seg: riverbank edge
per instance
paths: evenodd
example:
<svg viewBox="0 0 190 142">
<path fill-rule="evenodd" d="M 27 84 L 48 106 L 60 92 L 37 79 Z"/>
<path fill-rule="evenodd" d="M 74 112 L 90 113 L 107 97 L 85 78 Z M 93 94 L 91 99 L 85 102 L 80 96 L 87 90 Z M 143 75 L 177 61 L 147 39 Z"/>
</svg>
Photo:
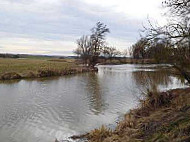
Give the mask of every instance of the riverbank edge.
<svg viewBox="0 0 190 142">
<path fill-rule="evenodd" d="M 189 88 L 175 89 L 170 90 L 165 92 L 148 92 L 144 100 L 140 100 L 140 104 L 137 108 L 130 110 L 130 112 L 125 115 L 123 120 L 119 122 L 115 130 L 113 131 L 103 126 L 101 128 L 93 130 L 90 132 L 80 136 L 72 136 L 71 139 L 86 139 L 90 142 L 145 142 L 143 141 L 149 142 L 160 141 L 164 142 L 173 141 L 180 141 L 178 142 L 190 141 L 190 86 Z"/>
<path fill-rule="evenodd" d="M 153 59 L 114 59 L 110 60 L 106 59 L 108 60 L 103 60 L 98 64 L 101 65 L 115 65 L 130 64 L 160 64 L 160 62 L 158 62 Z M 165 63 L 164 61 L 163 63 Z"/>
<path fill-rule="evenodd" d="M 21 73 L 13 72 L 8 72 L 1 75 L 0 76 L 0 81 L 9 80 L 24 79 L 41 78 L 50 77 L 63 76 L 77 74 L 85 73 L 90 72 L 98 72 L 98 68 L 82 67 L 78 66 L 80 67 L 71 68 L 67 68 L 63 70 L 56 70 L 56 69 L 54 70 L 50 69 L 38 70 L 37 73 L 35 73 L 32 71 L 28 72 L 27 74 L 23 75 Z"/>
</svg>

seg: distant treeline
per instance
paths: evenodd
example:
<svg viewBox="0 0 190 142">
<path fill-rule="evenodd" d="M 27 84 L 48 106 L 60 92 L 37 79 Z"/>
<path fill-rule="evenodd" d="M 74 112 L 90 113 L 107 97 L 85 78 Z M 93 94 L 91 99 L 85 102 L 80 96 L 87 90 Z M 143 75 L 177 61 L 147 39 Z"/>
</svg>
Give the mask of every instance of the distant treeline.
<svg viewBox="0 0 190 142">
<path fill-rule="evenodd" d="M 16 54 L 0 54 L 0 57 L 3 58 L 20 58 L 20 56 Z"/>
<path fill-rule="evenodd" d="M 23 54 L 11 54 L 7 53 L 3 54 L 5 53 L 0 53 L 0 58 L 35 58 L 33 59 L 38 58 L 39 59 L 54 58 L 64 59 L 73 58 L 78 58 L 75 56 L 58 56 L 44 55 L 37 55 Z"/>
</svg>

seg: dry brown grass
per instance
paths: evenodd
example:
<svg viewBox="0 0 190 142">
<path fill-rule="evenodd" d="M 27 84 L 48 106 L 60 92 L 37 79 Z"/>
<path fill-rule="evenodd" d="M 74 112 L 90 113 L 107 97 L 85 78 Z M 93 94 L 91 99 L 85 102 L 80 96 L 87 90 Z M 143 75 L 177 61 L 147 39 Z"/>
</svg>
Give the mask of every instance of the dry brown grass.
<svg viewBox="0 0 190 142">
<path fill-rule="evenodd" d="M 93 71 L 93 70 L 87 68 L 81 67 L 76 64 L 74 59 L 50 59 L 52 60 L 46 59 L 6 59 L 0 58 L 0 79 L 2 80 L 27 78 L 46 77 L 55 76 L 59 76 L 71 74 L 80 73 L 84 72 Z"/>
<path fill-rule="evenodd" d="M 103 59 L 101 61 L 100 59 L 100 64 L 109 65 L 110 64 L 114 65 L 121 64 L 156 64 L 157 62 L 155 60 L 151 59 L 111 59 L 113 60 L 106 59 L 108 60 Z"/>
<path fill-rule="evenodd" d="M 95 130 L 88 134 L 84 136 L 91 142 L 140 142 L 159 142 L 190 141 L 190 87 L 185 89 L 178 89 L 172 90 L 165 92 L 160 93 L 158 92 L 154 92 L 148 91 L 146 99 L 142 101 L 140 106 L 136 109 L 131 110 L 128 114 L 125 115 L 124 120 L 120 122 L 114 131 L 110 131 L 105 128 L 103 129 Z"/>
</svg>

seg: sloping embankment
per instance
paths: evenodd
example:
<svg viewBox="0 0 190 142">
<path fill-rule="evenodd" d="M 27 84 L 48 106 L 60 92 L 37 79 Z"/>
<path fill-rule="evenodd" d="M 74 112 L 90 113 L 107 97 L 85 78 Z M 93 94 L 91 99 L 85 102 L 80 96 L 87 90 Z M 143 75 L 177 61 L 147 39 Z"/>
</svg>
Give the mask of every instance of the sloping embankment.
<svg viewBox="0 0 190 142">
<path fill-rule="evenodd" d="M 91 142 L 189 142 L 190 140 L 190 88 L 183 89 L 179 89 L 171 90 L 166 92 L 158 93 L 154 93 L 148 92 L 146 99 L 142 101 L 140 107 L 132 110 L 127 114 L 125 116 L 124 120 L 119 123 L 116 129 L 112 131 L 104 127 L 91 131 L 91 132 L 80 137 L 73 136 L 73 138 L 87 138 Z"/>
</svg>

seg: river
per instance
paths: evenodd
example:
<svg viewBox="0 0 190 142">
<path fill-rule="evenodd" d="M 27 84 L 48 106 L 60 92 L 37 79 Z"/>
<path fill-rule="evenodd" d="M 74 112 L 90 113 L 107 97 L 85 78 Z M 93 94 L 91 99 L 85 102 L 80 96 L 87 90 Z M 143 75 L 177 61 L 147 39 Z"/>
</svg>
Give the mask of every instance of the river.
<svg viewBox="0 0 190 142">
<path fill-rule="evenodd" d="M 0 83 L 0 142 L 54 142 L 55 138 L 60 139 L 67 139 L 70 135 L 82 134 L 91 130 L 99 127 L 103 124 L 113 128 L 116 121 L 131 109 L 137 106 L 139 98 L 142 98 L 142 92 L 146 92 L 146 89 L 152 86 L 156 87 L 159 90 L 167 90 L 169 89 L 185 87 L 184 80 L 176 76 L 172 75 L 165 69 L 170 67 L 169 66 L 163 65 L 117 65 L 113 66 L 111 65 L 103 66 L 98 66 L 100 72 L 96 73 L 89 73 L 53 78 L 25 80 L 7 81 Z"/>
</svg>

